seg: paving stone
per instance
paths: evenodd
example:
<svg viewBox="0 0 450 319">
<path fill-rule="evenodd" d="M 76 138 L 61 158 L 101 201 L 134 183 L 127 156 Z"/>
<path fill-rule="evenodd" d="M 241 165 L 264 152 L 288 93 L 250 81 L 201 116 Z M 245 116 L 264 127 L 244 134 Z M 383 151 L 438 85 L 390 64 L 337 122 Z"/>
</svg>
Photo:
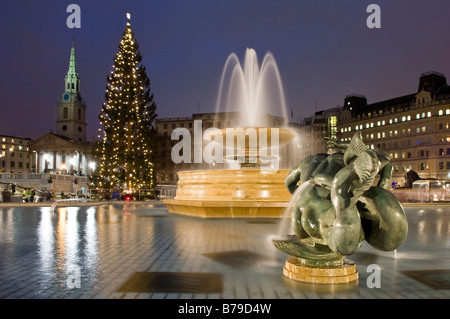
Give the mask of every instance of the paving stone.
<svg viewBox="0 0 450 319">
<path fill-rule="evenodd" d="M 25 298 L 44 299 L 203 299 L 374 299 L 450 299 L 450 291 L 448 287 L 450 234 L 444 231 L 435 232 L 450 223 L 450 206 L 415 209 L 411 207 L 406 208 L 409 224 L 409 232 L 406 242 L 395 252 L 379 252 L 364 243 L 360 250 L 349 258 L 357 264 L 360 277 L 356 285 L 340 286 L 332 289 L 294 282 L 282 276 L 282 268 L 287 257 L 273 247 L 268 238 L 279 231 L 280 220 L 201 219 L 162 212 L 163 207 L 160 202 L 155 202 L 155 208 L 133 208 L 132 203 L 126 211 L 132 214 L 125 217 L 122 204 L 93 207 L 96 211 L 95 220 L 87 220 L 86 207 L 80 207 L 76 214 L 76 219 L 70 219 L 59 211 L 51 220 L 44 218 L 43 212 L 32 207 L 15 207 L 13 211 L 14 219 L 6 218 L 8 208 L 0 206 L 0 231 L 8 230 L 8 237 L 0 236 L 0 299 L 21 299 Z M 222 277 L 221 291 L 182 291 L 184 287 L 175 285 L 164 291 L 119 291 L 120 287 L 136 273 L 169 273 L 189 284 L 189 273 L 199 289 L 202 281 L 195 281 L 194 274 L 208 274 Z M 367 272 L 367 266 L 374 263 L 381 267 L 381 288 L 368 289 L 367 278 L 372 274 Z M 77 275 L 67 271 L 67 265 L 78 266 L 80 271 L 81 287 L 70 290 L 67 286 L 68 277 Z M 164 218 L 143 217 L 143 214 L 151 214 L 153 209 Z M 28 223 L 16 223 L 26 218 Z"/>
</svg>

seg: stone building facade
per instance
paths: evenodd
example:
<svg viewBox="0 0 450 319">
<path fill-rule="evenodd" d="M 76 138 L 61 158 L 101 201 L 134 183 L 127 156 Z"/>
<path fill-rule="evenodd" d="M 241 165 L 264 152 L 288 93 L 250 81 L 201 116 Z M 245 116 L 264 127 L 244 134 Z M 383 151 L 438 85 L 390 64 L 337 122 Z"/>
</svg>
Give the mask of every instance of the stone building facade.
<svg viewBox="0 0 450 319">
<path fill-rule="evenodd" d="M 348 141 L 357 131 L 361 132 L 364 142 L 372 148 L 380 148 L 386 150 L 390 156 L 394 169 L 392 179 L 400 185 L 404 185 L 404 175 L 411 170 L 417 172 L 421 178 L 450 179 L 450 88 L 447 84 L 445 75 L 437 72 L 427 72 L 420 76 L 417 92 L 368 105 L 365 95 L 350 95 L 345 98 L 344 106 L 338 124 L 338 139 L 343 142 Z"/>
</svg>

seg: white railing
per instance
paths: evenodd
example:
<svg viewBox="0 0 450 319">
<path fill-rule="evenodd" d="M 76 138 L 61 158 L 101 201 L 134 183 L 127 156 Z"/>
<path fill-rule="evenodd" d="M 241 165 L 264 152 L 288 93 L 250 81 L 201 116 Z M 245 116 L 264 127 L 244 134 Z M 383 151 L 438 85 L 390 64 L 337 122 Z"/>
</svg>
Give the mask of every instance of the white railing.
<svg viewBox="0 0 450 319">
<path fill-rule="evenodd" d="M 87 182 L 89 181 L 88 177 L 82 176 L 78 176 L 58 174 L 49 174 L 33 173 L 29 174 L 21 173 L 0 173 L 0 182 L 6 183 L 4 182 L 21 181 L 35 181 L 37 180 L 48 181 L 51 177 L 53 181 L 59 181 L 63 180 L 65 181 L 77 179 L 81 183 Z"/>
</svg>

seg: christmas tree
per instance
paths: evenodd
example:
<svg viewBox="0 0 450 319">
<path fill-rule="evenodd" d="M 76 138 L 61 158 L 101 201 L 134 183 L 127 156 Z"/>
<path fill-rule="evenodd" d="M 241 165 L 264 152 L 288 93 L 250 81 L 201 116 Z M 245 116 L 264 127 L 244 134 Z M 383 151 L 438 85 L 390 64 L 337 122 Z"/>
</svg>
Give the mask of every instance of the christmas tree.
<svg viewBox="0 0 450 319">
<path fill-rule="evenodd" d="M 156 114 L 156 106 L 145 67 L 141 64 L 142 58 L 139 48 L 130 24 L 130 15 L 127 14 L 128 22 L 119 46 L 119 50 L 114 60 L 113 69 L 107 79 L 105 99 L 99 119 L 104 131 L 103 138 L 99 144 L 96 152 L 100 165 L 98 175 L 98 186 L 104 189 L 121 188 L 128 192 L 134 192 L 138 189 L 153 189 L 156 183 L 155 160 L 154 152 L 156 131 L 154 125 Z"/>
</svg>

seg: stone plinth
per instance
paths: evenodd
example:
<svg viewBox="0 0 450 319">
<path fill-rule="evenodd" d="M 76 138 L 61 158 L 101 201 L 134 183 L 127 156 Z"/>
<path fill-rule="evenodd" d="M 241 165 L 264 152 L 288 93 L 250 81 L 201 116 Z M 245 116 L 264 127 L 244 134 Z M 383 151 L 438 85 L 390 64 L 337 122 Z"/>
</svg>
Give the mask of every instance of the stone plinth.
<svg viewBox="0 0 450 319">
<path fill-rule="evenodd" d="M 284 184 L 284 179 L 290 171 L 284 170 L 270 171 L 254 168 L 256 169 L 222 170 L 213 170 L 180 172 L 177 192 L 175 199 L 163 201 L 168 208 L 169 212 L 207 218 L 278 218 L 283 216 L 285 210 L 289 203 L 291 196 Z"/>
<path fill-rule="evenodd" d="M 283 270 L 283 274 L 290 279 L 306 283 L 323 284 L 329 284 L 348 283 L 358 279 L 358 274 L 355 263 L 347 260 L 341 266 L 320 266 L 306 265 L 301 263 L 297 257 L 291 257 L 286 260 Z"/>
</svg>

